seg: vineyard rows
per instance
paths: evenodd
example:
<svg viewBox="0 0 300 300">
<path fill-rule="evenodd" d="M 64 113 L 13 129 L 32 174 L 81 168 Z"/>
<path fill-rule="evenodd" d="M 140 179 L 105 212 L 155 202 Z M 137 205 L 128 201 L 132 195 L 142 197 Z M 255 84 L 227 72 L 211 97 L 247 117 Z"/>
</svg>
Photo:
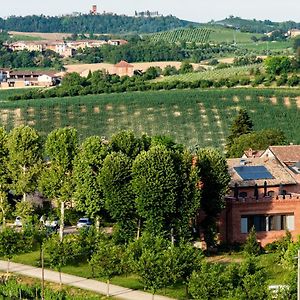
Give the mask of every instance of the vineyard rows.
<svg viewBox="0 0 300 300">
<path fill-rule="evenodd" d="M 259 65 L 255 65 L 241 66 L 237 67 L 233 67 L 222 69 L 217 69 L 204 71 L 200 72 L 196 72 L 184 74 L 169 76 L 155 80 L 158 81 L 170 82 L 175 81 L 183 81 L 190 82 L 200 80 L 217 80 L 221 79 L 237 77 L 239 78 L 245 76 L 249 76 L 250 69 L 259 67 Z"/>
<path fill-rule="evenodd" d="M 156 42 L 163 40 L 169 42 L 174 43 L 182 41 L 200 43 L 205 43 L 209 41 L 209 38 L 212 31 L 211 29 L 203 28 L 194 28 L 190 29 L 181 29 L 163 32 L 152 34 L 150 39 Z"/>
<path fill-rule="evenodd" d="M 197 144 L 202 147 L 211 146 L 223 148 L 233 119 L 236 115 L 239 108 L 245 108 L 254 122 L 255 129 L 276 128 L 283 130 L 288 138 L 289 142 L 300 143 L 300 104 L 299 89 L 292 90 L 284 89 L 238 89 L 198 90 L 185 90 L 140 92 L 119 94 L 82 96 L 71 98 L 61 98 L 0 103 L 0 126 L 4 126 L 8 130 L 17 125 L 25 124 L 35 127 L 43 136 L 55 128 L 69 126 L 77 128 L 81 140 L 91 135 L 98 135 L 110 138 L 112 134 L 119 130 L 126 129 L 131 129 L 138 135 L 145 133 L 152 135 L 167 135 L 172 137 L 179 143 L 192 147 Z"/>
</svg>

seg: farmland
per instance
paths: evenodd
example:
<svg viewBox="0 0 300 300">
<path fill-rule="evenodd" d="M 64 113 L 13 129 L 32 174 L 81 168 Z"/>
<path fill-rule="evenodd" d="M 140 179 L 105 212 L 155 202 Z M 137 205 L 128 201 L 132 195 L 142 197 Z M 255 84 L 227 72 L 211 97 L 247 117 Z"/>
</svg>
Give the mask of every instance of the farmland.
<svg viewBox="0 0 300 300">
<path fill-rule="evenodd" d="M 197 144 L 204 146 L 212 146 L 223 148 L 227 136 L 229 132 L 229 127 L 239 108 L 246 108 L 254 122 L 256 129 L 271 128 L 282 129 L 290 142 L 300 143 L 300 121 L 300 103 L 299 90 L 277 89 L 222 89 L 220 90 L 180 90 L 152 92 L 139 92 L 119 94 L 82 96 L 70 98 L 63 98 L 10 102 L 3 102 L 0 106 L 1 112 L 0 125 L 8 129 L 22 124 L 26 124 L 35 127 L 43 136 L 55 128 L 69 126 L 77 128 L 81 139 L 95 134 L 109 138 L 116 131 L 124 129 L 131 129 L 137 134 L 147 133 L 151 135 L 165 135 L 172 136 L 178 142 L 191 147 Z"/>
<path fill-rule="evenodd" d="M 196 72 L 184 74 L 169 76 L 167 76 L 163 78 L 156 79 L 156 81 L 163 81 L 168 82 L 175 81 L 184 81 L 189 82 L 206 79 L 207 80 L 217 80 L 226 78 L 239 77 L 249 75 L 249 72 L 251 68 L 256 68 L 260 66 L 258 65 L 247 65 L 249 66 L 229 67 L 231 68 L 219 69 L 209 70 L 201 72 Z"/>
<path fill-rule="evenodd" d="M 174 43 L 181 41 L 200 43 L 204 43 L 208 42 L 210 36 L 211 30 L 206 28 L 194 28 L 190 29 L 179 29 L 170 31 L 162 32 L 151 35 L 151 40 L 155 41 L 156 42 L 162 40 L 169 42 Z"/>
</svg>

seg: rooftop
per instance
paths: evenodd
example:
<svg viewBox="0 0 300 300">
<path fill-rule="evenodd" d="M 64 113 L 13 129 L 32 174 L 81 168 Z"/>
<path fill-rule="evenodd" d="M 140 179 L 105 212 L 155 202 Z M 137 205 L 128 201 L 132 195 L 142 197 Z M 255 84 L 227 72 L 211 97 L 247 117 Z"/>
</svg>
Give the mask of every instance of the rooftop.
<svg viewBox="0 0 300 300">
<path fill-rule="evenodd" d="M 115 65 L 115 67 L 124 68 L 133 68 L 135 67 L 127 62 L 128 61 L 121 60 L 120 62 Z"/>
<path fill-rule="evenodd" d="M 259 186 L 263 186 L 266 180 L 268 186 L 278 186 L 281 184 L 287 185 L 290 184 L 297 184 L 296 180 L 292 176 L 275 158 L 261 158 L 255 157 L 243 160 L 241 164 L 241 158 L 233 159 L 228 159 L 227 162 L 229 169 L 229 173 L 231 177 L 230 187 L 234 187 L 236 183 L 241 187 L 250 187 L 255 186 L 256 183 Z M 252 167 L 248 169 L 248 167 Z"/>
<path fill-rule="evenodd" d="M 295 163 L 300 161 L 300 145 L 287 145 L 285 146 L 270 146 L 269 148 L 274 155 L 280 161 L 285 163 L 289 163 L 290 162 Z"/>
</svg>

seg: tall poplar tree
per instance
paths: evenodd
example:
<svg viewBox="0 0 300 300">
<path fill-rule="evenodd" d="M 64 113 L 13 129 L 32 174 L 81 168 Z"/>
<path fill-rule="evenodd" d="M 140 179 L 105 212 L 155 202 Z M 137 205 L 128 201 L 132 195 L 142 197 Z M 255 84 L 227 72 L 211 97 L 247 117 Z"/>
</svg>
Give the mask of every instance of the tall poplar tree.
<svg viewBox="0 0 300 300">
<path fill-rule="evenodd" d="M 2 220 L 3 228 L 5 228 L 6 224 L 6 216 L 7 212 L 9 209 L 9 205 L 7 197 L 8 192 L 9 188 L 9 178 L 7 166 L 8 157 L 7 140 L 7 134 L 4 128 L 0 128 L 0 215 Z"/>
<path fill-rule="evenodd" d="M 26 201 L 26 194 L 36 190 L 37 181 L 41 166 L 42 161 L 41 150 L 41 139 L 36 130 L 28 126 L 21 126 L 13 129 L 9 132 L 7 140 L 8 156 L 8 161 L 7 165 L 10 177 L 12 181 L 11 188 L 17 195 L 23 195 L 23 201 Z"/>
<path fill-rule="evenodd" d="M 45 153 L 48 160 L 40 180 L 39 185 L 40 189 L 45 196 L 57 200 L 61 207 L 60 226 L 60 239 L 63 240 L 65 202 L 71 202 L 74 188 L 74 181 L 73 177 L 74 167 L 74 159 L 77 153 L 78 143 L 77 131 L 72 128 L 60 128 L 49 133 L 45 145 Z"/>
<path fill-rule="evenodd" d="M 100 214 L 104 207 L 104 199 L 99 180 L 99 174 L 105 158 L 108 152 L 107 145 L 102 142 L 100 136 L 93 136 L 87 138 L 80 147 L 74 162 L 74 179 L 75 183 L 74 198 L 77 210 L 84 212 L 88 216 L 94 219 L 96 219 L 97 227 L 98 228 Z"/>
</svg>

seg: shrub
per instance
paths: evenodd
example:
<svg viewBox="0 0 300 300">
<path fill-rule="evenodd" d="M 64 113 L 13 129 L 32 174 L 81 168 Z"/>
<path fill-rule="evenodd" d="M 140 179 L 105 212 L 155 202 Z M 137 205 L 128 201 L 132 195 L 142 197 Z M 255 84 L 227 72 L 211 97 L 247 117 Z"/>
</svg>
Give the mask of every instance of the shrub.
<svg viewBox="0 0 300 300">
<path fill-rule="evenodd" d="M 252 256 L 256 256 L 260 254 L 261 253 L 261 249 L 260 245 L 257 241 L 255 228 L 253 227 L 252 227 L 249 233 L 244 246 L 244 253 L 247 255 Z"/>
</svg>

